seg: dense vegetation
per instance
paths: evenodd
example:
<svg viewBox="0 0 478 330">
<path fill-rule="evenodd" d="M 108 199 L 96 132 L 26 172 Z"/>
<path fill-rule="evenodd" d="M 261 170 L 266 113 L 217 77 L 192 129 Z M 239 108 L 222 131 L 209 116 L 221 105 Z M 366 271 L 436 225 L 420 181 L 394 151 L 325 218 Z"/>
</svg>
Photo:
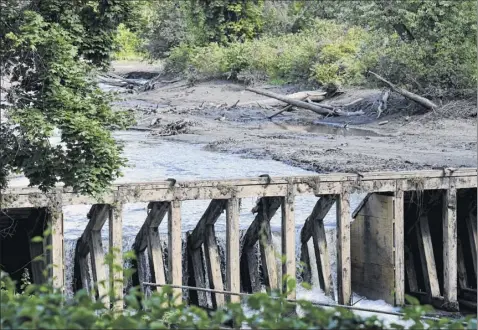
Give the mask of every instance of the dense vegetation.
<svg viewBox="0 0 478 330">
<path fill-rule="evenodd" d="M 312 83 L 323 84 L 359 85 L 364 83 L 367 69 L 374 71 L 407 88 L 429 97 L 462 97 L 472 94 L 477 81 L 476 30 L 477 13 L 475 1 L 418 0 L 408 1 L 353 1 L 345 4 L 335 1 L 260 1 L 246 0 L 196 1 L 182 2 L 180 7 L 174 2 L 164 2 L 154 7 L 158 21 L 157 28 L 148 35 L 150 57 L 167 57 L 167 68 L 174 72 L 184 72 L 200 78 L 223 77 L 237 79 L 238 75 L 271 79 L 279 82 L 309 79 Z"/>
<path fill-rule="evenodd" d="M 130 121 L 128 114 L 123 112 L 113 112 L 110 103 L 111 97 L 98 88 L 94 78 L 95 69 L 108 67 L 111 52 L 115 49 L 115 38 L 118 25 L 122 22 L 129 23 L 135 12 L 134 2 L 77 0 L 73 3 L 60 0 L 34 0 L 30 1 L 8 0 L 1 3 L 0 28 L 1 32 L 0 61 L 3 79 L 11 81 L 10 88 L 6 89 L 6 103 L 2 103 L 2 112 L 9 121 L 2 120 L 0 135 L 0 187 L 5 187 L 8 173 L 17 172 L 24 173 L 32 185 L 37 185 L 44 190 L 51 188 L 58 182 L 62 182 L 80 192 L 92 194 L 103 191 L 119 174 L 125 161 L 121 156 L 121 147 L 113 140 L 110 128 L 125 127 Z M 56 129 L 61 132 L 61 143 L 54 145 L 50 139 Z"/>
<path fill-rule="evenodd" d="M 251 329 L 384 329 L 389 328 L 404 329 L 403 324 L 386 324 L 374 316 L 366 318 L 361 317 L 344 308 L 323 308 L 313 305 L 310 301 L 300 300 L 296 305 L 287 301 L 284 294 L 276 293 L 269 295 L 265 293 L 254 294 L 246 299 L 245 304 L 230 304 L 225 308 L 209 313 L 205 310 L 194 306 L 172 306 L 172 290 L 168 287 L 146 299 L 138 288 L 132 288 L 125 297 L 126 310 L 122 313 L 105 309 L 101 302 L 93 302 L 84 290 L 77 292 L 73 298 L 66 300 L 60 292 L 53 289 L 50 284 L 42 285 L 25 284 L 23 294 L 15 293 L 15 285 L 8 277 L 1 275 L 1 307 L 0 328 L 5 329 L 169 329 L 218 329 L 226 323 L 240 324 Z M 412 305 L 403 309 L 406 316 L 402 319 L 408 322 L 411 329 L 421 329 L 428 325 L 431 329 L 476 329 L 476 318 L 425 320 L 420 318 L 433 309 L 429 306 Z M 294 281 L 289 281 L 289 290 L 294 288 Z M 292 313 L 297 305 L 298 314 Z M 410 303 L 417 303 L 411 297 Z"/>
</svg>

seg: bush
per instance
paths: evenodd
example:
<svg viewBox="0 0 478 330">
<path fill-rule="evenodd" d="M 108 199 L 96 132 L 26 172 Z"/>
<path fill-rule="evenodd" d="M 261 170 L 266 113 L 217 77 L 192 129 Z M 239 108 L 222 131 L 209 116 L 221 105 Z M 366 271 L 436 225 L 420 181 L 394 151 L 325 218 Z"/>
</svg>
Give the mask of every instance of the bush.
<svg viewBox="0 0 478 330">
<path fill-rule="evenodd" d="M 239 73 L 245 71 L 266 75 L 269 79 L 294 82 L 307 79 L 320 84 L 350 84 L 362 82 L 365 64 L 363 50 L 371 38 L 370 34 L 360 28 L 348 28 L 344 25 L 337 24 L 330 21 L 317 21 L 311 27 L 297 34 L 286 34 L 279 36 L 266 36 L 262 38 L 241 43 L 230 43 L 222 47 L 214 42 L 205 47 L 190 47 L 183 45 L 172 50 L 171 55 L 167 61 L 166 67 L 171 71 L 181 71 L 191 67 L 202 78 L 236 78 Z"/>
<path fill-rule="evenodd" d="M 229 304 L 226 308 L 211 312 L 194 306 L 179 305 L 173 307 L 172 288 L 166 287 L 145 300 L 139 288 L 132 288 L 125 297 L 125 310 L 120 313 L 105 308 L 102 303 L 92 301 L 84 290 L 77 292 L 72 299 L 67 300 L 49 285 L 28 285 L 23 294 L 16 293 L 14 283 L 2 273 L 1 282 L 2 290 L 0 328 L 5 329 L 34 328 L 47 329 L 167 329 L 175 328 L 202 329 L 219 329 L 224 323 L 233 322 L 254 329 L 308 329 L 312 328 L 329 329 L 383 329 L 387 327 L 375 316 L 363 318 L 344 308 L 320 308 L 307 301 L 301 300 L 297 302 L 298 314 L 294 313 L 295 304 L 287 301 L 284 294 L 274 293 L 270 295 L 263 293 L 254 294 L 246 299 L 245 305 L 237 304 Z M 422 328 L 427 324 L 430 328 L 453 329 L 476 329 L 476 318 L 468 317 L 464 319 L 443 319 L 439 321 L 419 320 L 425 313 L 432 311 L 430 306 L 413 305 L 404 309 L 405 320 L 409 320 L 413 328 Z M 289 290 L 294 288 L 294 281 L 288 281 Z M 395 328 L 404 328 L 400 324 Z"/>
<path fill-rule="evenodd" d="M 303 81 L 309 79 L 312 83 L 343 85 L 363 85 L 366 81 L 364 75 L 369 68 L 402 87 L 431 98 L 444 97 L 463 97 L 473 93 L 478 79 L 476 32 L 476 2 L 432 0 L 422 1 L 412 0 L 404 2 L 393 1 L 393 5 L 387 5 L 380 1 L 354 1 L 345 6 L 333 1 L 265 2 L 262 15 L 264 23 L 258 39 L 246 40 L 242 43 L 221 43 L 217 44 L 183 43 L 173 50 L 167 65 L 172 71 L 189 69 L 202 78 L 212 78 L 217 77 L 236 78 L 240 72 L 260 76 L 266 75 L 272 81 Z"/>
<path fill-rule="evenodd" d="M 166 0 L 162 1 L 153 2 L 151 9 L 153 13 L 149 25 L 145 30 L 143 35 L 148 41 L 145 47 L 152 59 L 157 59 L 166 57 L 171 49 L 181 44 L 188 45 L 198 45 L 206 43 L 206 32 L 200 27 L 196 28 L 193 23 L 190 13 L 190 5 L 189 1 L 183 1 L 179 2 L 175 1 Z"/>
<path fill-rule="evenodd" d="M 143 45 L 144 41 L 135 33 L 128 29 L 123 23 L 118 26 L 118 31 L 115 40 L 116 45 L 117 43 L 117 51 L 113 55 L 113 59 L 118 60 L 135 60 L 144 58 L 147 54 L 143 52 Z"/>
<path fill-rule="evenodd" d="M 259 35 L 263 25 L 263 14 L 264 0 L 217 0 L 213 1 L 205 0 L 190 0 L 191 5 L 189 14 L 195 28 L 205 31 L 208 42 L 216 42 L 222 44 L 229 42 L 250 40 Z"/>
<path fill-rule="evenodd" d="M 377 61 L 374 70 L 396 82 L 400 83 L 404 88 L 416 91 L 426 97 L 461 97 L 476 93 L 472 90 L 477 84 L 476 46 L 468 44 L 455 45 L 448 40 L 444 40 L 434 45 L 424 44 L 416 40 L 405 43 L 396 34 L 389 39 L 389 45 L 381 47 L 382 52 Z"/>
<path fill-rule="evenodd" d="M 269 36 L 276 36 L 293 32 L 293 28 L 298 16 L 291 10 L 291 3 L 286 1 L 266 1 L 264 4 L 264 23 L 262 27 L 262 35 Z"/>
<path fill-rule="evenodd" d="M 379 56 L 374 70 L 407 88 L 412 89 L 426 96 L 437 97 L 453 97 L 474 94 L 478 75 L 476 33 L 477 1 L 420 0 L 398 1 L 351 1 L 345 6 L 336 1 L 326 0 L 324 1 L 298 1 L 304 9 L 305 22 L 310 21 L 310 17 L 331 18 L 349 25 L 360 26 L 370 30 L 379 31 L 382 37 L 375 41 Z"/>
</svg>

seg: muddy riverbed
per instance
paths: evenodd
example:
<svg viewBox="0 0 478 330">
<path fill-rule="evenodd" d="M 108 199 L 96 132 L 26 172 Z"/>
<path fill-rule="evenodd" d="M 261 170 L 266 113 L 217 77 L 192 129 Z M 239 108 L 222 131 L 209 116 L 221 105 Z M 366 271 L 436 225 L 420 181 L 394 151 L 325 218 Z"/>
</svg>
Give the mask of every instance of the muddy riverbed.
<svg viewBox="0 0 478 330">
<path fill-rule="evenodd" d="M 365 116 L 321 118 L 315 113 L 307 110 L 298 110 L 281 114 L 270 120 L 266 118 L 278 110 L 257 105 L 254 101 L 264 100 L 264 97 L 245 90 L 243 85 L 225 81 L 200 82 L 193 85 L 184 80 L 173 79 L 171 83 L 159 82 L 153 90 L 120 94 L 121 100 L 117 103 L 118 107 L 137 110 L 138 126 L 145 128 L 154 122 L 153 133 L 164 133 L 162 129 L 173 122 L 186 121 L 191 124 L 179 134 L 161 137 L 162 140 L 177 141 L 204 145 L 205 150 L 237 154 L 258 159 L 272 159 L 319 173 L 334 172 L 362 172 L 384 170 L 405 170 L 450 167 L 476 167 L 476 116 L 464 110 L 458 113 L 459 118 L 454 118 L 445 111 L 435 113 L 423 113 L 417 106 L 396 95 L 389 102 L 389 109 L 377 119 L 376 110 L 380 90 L 345 90 L 345 94 L 323 101 L 334 105 L 346 104 L 358 99 L 364 99 L 354 106 L 354 110 L 365 110 Z M 160 72 L 160 67 L 143 63 L 118 63 L 113 66 L 114 73 L 135 78 Z M 256 85 L 258 87 L 285 94 L 296 92 L 304 88 L 299 86 L 278 86 Z M 469 102 L 463 107 L 471 107 Z"/>
</svg>

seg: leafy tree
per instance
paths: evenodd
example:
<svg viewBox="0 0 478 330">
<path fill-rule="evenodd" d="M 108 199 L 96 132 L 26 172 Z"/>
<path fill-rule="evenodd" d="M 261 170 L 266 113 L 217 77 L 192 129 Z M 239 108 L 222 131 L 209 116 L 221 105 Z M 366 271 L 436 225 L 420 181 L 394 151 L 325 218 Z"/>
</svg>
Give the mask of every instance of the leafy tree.
<svg viewBox="0 0 478 330">
<path fill-rule="evenodd" d="M 197 26 L 205 29 L 208 37 L 208 41 L 221 43 L 233 41 L 242 41 L 252 39 L 260 33 L 263 25 L 263 14 L 264 0 L 191 0 L 192 18 Z"/>
<path fill-rule="evenodd" d="M 0 32 L 0 60 L 2 80 L 11 82 L 9 88 L 2 87 L 2 95 L 6 91 L 6 101 L 1 104 L 3 116 L 0 133 L 0 188 L 7 184 L 8 173 L 23 172 L 32 185 L 38 185 L 40 189 L 47 190 L 60 181 L 79 192 L 93 194 L 101 192 L 118 176 L 125 161 L 121 156 L 121 146 L 116 143 L 109 129 L 125 127 L 131 119 L 126 112 L 114 112 L 110 106 L 111 96 L 100 91 L 94 79 L 95 69 L 108 67 L 111 52 L 115 49 L 115 35 L 118 25 L 123 22 L 134 29 L 133 21 L 136 1 L 106 0 L 76 0 L 72 1 L 54 0 L 6 0 L 1 2 Z M 53 145 L 50 139 L 56 129 L 61 132 L 61 143 Z"/>
<path fill-rule="evenodd" d="M 476 42 L 477 2 L 470 0 L 459 1 L 441 0 L 416 0 L 402 1 L 396 0 L 378 1 L 350 1 L 345 5 L 339 1 L 302 1 L 294 1 L 295 11 L 302 13 L 296 21 L 296 29 L 304 29 L 313 17 L 332 19 L 352 25 L 357 25 L 382 32 L 384 37 L 373 46 L 377 49 L 378 65 L 374 68 L 393 80 L 418 91 L 422 94 L 436 97 L 463 96 L 475 88 L 477 80 L 477 46 Z"/>
<path fill-rule="evenodd" d="M 200 45 L 207 42 L 206 34 L 203 28 L 199 26 L 201 21 L 197 19 L 193 21 L 191 17 L 191 3 L 188 1 L 182 1 L 162 0 L 164 1 L 153 2 L 151 10 L 153 14 L 148 25 L 142 34 L 144 38 L 148 40 L 146 48 L 149 53 L 150 57 L 154 59 L 166 57 L 171 49 L 181 44 L 194 45 Z"/>
</svg>

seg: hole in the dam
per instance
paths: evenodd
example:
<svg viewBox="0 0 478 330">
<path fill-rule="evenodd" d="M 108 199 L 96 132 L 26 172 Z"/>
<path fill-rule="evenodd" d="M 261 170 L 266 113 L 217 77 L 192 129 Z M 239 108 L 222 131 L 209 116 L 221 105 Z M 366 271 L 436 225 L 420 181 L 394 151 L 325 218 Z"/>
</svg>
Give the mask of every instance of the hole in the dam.
<svg viewBox="0 0 478 330">
<path fill-rule="evenodd" d="M 405 220 L 405 239 L 404 243 L 406 254 L 406 293 L 416 297 L 423 303 L 439 305 L 442 298 L 444 281 L 443 272 L 443 198 L 444 190 L 423 191 L 409 192 L 405 194 L 405 206 L 404 210 Z"/>
<path fill-rule="evenodd" d="M 456 263 L 449 266 L 444 264 L 445 257 L 444 253 L 448 254 L 453 252 L 448 250 L 445 251 L 444 220 L 447 205 L 444 205 L 446 190 L 425 190 L 421 192 L 409 192 L 405 194 L 405 259 L 406 293 L 416 297 L 423 303 L 431 304 L 440 309 L 446 305 L 445 296 L 445 272 L 456 272 L 458 299 L 461 309 L 472 309 L 477 306 L 469 303 L 476 302 L 476 218 L 476 189 L 458 189 L 456 194 L 457 202 L 456 222 L 457 230 L 457 253 L 454 259 Z"/>
<path fill-rule="evenodd" d="M 0 210 L 0 264 L 1 270 L 9 274 L 12 280 L 16 281 L 17 290 L 21 291 L 22 281 L 29 281 L 33 283 L 43 283 L 45 280 L 43 273 L 44 265 L 43 261 L 31 261 L 36 257 L 41 257 L 46 253 L 41 242 L 31 243 L 33 237 L 42 237 L 47 224 L 48 213 L 46 208 L 12 208 Z"/>
</svg>

